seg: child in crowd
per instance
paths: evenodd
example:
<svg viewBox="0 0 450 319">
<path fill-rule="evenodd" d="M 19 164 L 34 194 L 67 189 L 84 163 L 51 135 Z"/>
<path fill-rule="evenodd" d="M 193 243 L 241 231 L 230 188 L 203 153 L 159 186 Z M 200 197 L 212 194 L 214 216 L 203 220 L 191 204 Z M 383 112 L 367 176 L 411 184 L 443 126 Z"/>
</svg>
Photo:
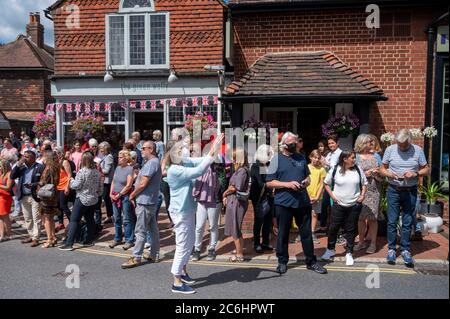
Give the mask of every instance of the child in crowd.
<svg viewBox="0 0 450 319">
<path fill-rule="evenodd" d="M 310 153 L 309 158 L 311 162 L 308 166 L 310 173 L 311 184 L 306 188 L 312 205 L 312 225 L 313 239 L 314 243 L 320 243 L 315 234 L 314 233 L 316 229 L 318 222 L 318 218 L 321 211 L 322 198 L 324 187 L 324 180 L 326 176 L 326 171 L 322 165 L 321 154 L 317 148 Z"/>
</svg>

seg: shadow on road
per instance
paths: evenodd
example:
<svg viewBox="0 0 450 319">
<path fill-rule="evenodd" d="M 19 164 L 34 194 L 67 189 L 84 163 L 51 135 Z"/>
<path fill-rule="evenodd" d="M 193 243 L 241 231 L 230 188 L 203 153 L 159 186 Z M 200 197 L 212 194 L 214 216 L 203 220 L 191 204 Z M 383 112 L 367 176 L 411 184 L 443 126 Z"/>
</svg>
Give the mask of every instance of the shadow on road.
<svg viewBox="0 0 450 319">
<path fill-rule="evenodd" d="M 272 270 L 263 269 L 254 267 L 256 268 L 246 268 L 230 269 L 225 271 L 214 273 L 206 277 L 196 278 L 197 283 L 191 286 L 194 288 L 198 288 L 237 281 L 238 282 L 245 283 L 264 280 L 270 279 L 275 277 L 279 277 L 279 274 Z M 260 278 L 260 276 L 263 272 L 271 274 L 275 274 L 270 276 Z"/>
</svg>

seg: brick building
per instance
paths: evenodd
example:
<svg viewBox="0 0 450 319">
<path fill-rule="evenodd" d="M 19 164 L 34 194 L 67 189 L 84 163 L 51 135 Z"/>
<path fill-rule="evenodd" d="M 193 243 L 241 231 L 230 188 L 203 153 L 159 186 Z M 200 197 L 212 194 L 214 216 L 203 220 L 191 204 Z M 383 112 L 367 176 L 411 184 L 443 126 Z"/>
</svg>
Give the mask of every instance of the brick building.
<svg viewBox="0 0 450 319">
<path fill-rule="evenodd" d="M 229 18 L 233 31 L 233 53 L 226 56 L 235 67 L 235 81 L 224 91 L 224 101 L 233 107 L 232 126 L 238 126 L 252 115 L 265 121 L 274 123 L 283 130 L 292 130 L 299 133 L 304 139 L 306 153 L 315 147 L 322 134 L 320 126 L 332 115 L 338 112 L 357 114 L 362 124 L 359 132 L 370 132 L 379 136 L 385 132 L 395 132 L 400 128 L 420 128 L 434 124 L 440 134 L 432 141 L 433 178 L 446 180 L 448 187 L 448 7 L 435 1 L 377 1 L 380 14 L 380 28 L 367 28 L 366 23 L 366 7 L 372 1 L 244 0 L 231 0 L 229 4 Z M 429 143 L 420 139 L 413 142 L 424 145 L 428 151 Z M 345 147 L 351 147 L 353 136 L 344 141 Z M 246 216 L 247 227 L 251 224 L 252 216 Z"/>
<path fill-rule="evenodd" d="M 95 113 L 103 115 L 108 133 L 119 137 L 111 141 L 113 146 L 128 137 L 135 130 L 145 133 L 152 129 L 161 129 L 165 141 L 171 129 L 183 125 L 185 115 L 201 109 L 217 116 L 218 77 L 216 72 L 205 70 L 205 65 L 223 65 L 223 25 L 225 5 L 219 0 L 192 0 L 182 1 L 160 0 L 139 0 L 69 1 L 59 0 L 46 10 L 47 16 L 54 21 L 55 33 L 55 74 L 52 79 L 52 95 L 56 98 L 58 144 L 70 143 L 73 138 L 69 130 L 70 122 L 79 115 L 98 107 Z M 229 114 L 224 111 L 223 118 L 224 125 L 229 124 Z M 201 96 L 208 96 L 208 101 L 203 103 Z"/>
<path fill-rule="evenodd" d="M 49 78 L 53 73 L 53 48 L 44 43 L 44 28 L 40 22 L 40 17 L 39 13 L 30 13 L 30 20 L 26 28 L 27 35 L 19 35 L 16 40 L 10 43 L 0 46 L 0 109 L 9 121 L 12 128 L 18 137 L 21 131 L 25 131 L 30 135 L 34 120 L 34 118 L 37 114 L 44 111 L 44 106 L 53 101 L 50 92 L 50 82 Z"/>
</svg>

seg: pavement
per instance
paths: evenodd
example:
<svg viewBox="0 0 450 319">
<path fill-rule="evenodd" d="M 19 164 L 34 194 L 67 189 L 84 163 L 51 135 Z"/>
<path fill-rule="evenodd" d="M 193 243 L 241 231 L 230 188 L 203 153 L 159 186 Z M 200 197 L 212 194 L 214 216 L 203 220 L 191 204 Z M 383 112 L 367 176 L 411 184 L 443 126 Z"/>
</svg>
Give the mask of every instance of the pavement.
<svg viewBox="0 0 450 319">
<path fill-rule="evenodd" d="M 411 241 L 411 252 L 417 264 L 425 264 L 448 265 L 449 245 L 448 235 L 449 231 L 448 224 L 443 226 L 443 231 L 437 234 L 425 234 L 422 241 Z M 158 224 L 159 222 L 161 246 L 160 255 L 169 258 L 173 257 L 175 250 L 175 236 L 172 229 L 164 207 L 160 211 Z M 379 237 L 377 251 L 373 254 L 367 254 L 364 250 L 354 253 L 355 263 L 366 263 L 385 264 L 387 252 L 387 241 L 385 237 Z M 224 236 L 224 216 L 221 215 L 219 231 L 220 231 L 219 242 L 216 248 L 218 261 L 226 261 L 232 256 L 232 252 L 235 248 L 232 238 Z M 275 252 L 266 252 L 262 254 L 255 253 L 253 249 L 252 234 L 244 234 L 244 250 L 245 258 L 254 261 L 265 261 L 277 263 Z M 116 252 L 130 254 L 131 251 L 124 252 L 121 245 L 111 249 L 107 245 L 113 240 L 114 234 L 114 228 L 113 224 L 107 224 L 96 241 L 95 246 Z M 304 261 L 305 257 L 300 243 L 296 242 L 289 245 L 290 262 L 299 262 Z M 326 251 L 327 239 L 325 235 L 318 236 L 320 243 L 315 244 L 315 253 L 318 258 Z M 339 263 L 345 261 L 345 251 L 343 246 L 336 246 L 336 256 L 334 261 Z M 209 242 L 209 233 L 207 224 L 203 243 L 202 258 L 206 256 L 206 249 Z M 272 236 L 271 246 L 276 247 L 276 237 Z M 296 234 L 292 231 L 290 240 L 295 241 Z M 60 238 L 64 231 L 62 231 L 58 234 Z M 23 235 L 24 230 L 20 231 Z"/>
</svg>

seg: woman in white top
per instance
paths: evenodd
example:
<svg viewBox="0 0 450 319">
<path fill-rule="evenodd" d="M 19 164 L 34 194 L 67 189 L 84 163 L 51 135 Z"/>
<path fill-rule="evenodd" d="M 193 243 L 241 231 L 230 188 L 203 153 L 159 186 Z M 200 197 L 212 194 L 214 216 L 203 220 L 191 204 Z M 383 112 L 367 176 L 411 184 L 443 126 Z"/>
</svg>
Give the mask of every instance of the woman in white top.
<svg viewBox="0 0 450 319">
<path fill-rule="evenodd" d="M 359 216 L 361 212 L 363 202 L 366 191 L 367 180 L 362 170 L 355 165 L 356 161 L 356 156 L 354 152 L 343 151 L 340 156 L 337 166 L 329 171 L 324 182 L 326 190 L 333 201 L 331 223 L 328 234 L 328 245 L 326 251 L 321 260 L 330 260 L 335 254 L 335 249 L 339 228 L 344 227 L 344 235 L 347 241 L 346 252 L 346 265 L 353 265 L 354 261 L 352 256 L 355 238 L 357 233 Z"/>
</svg>

